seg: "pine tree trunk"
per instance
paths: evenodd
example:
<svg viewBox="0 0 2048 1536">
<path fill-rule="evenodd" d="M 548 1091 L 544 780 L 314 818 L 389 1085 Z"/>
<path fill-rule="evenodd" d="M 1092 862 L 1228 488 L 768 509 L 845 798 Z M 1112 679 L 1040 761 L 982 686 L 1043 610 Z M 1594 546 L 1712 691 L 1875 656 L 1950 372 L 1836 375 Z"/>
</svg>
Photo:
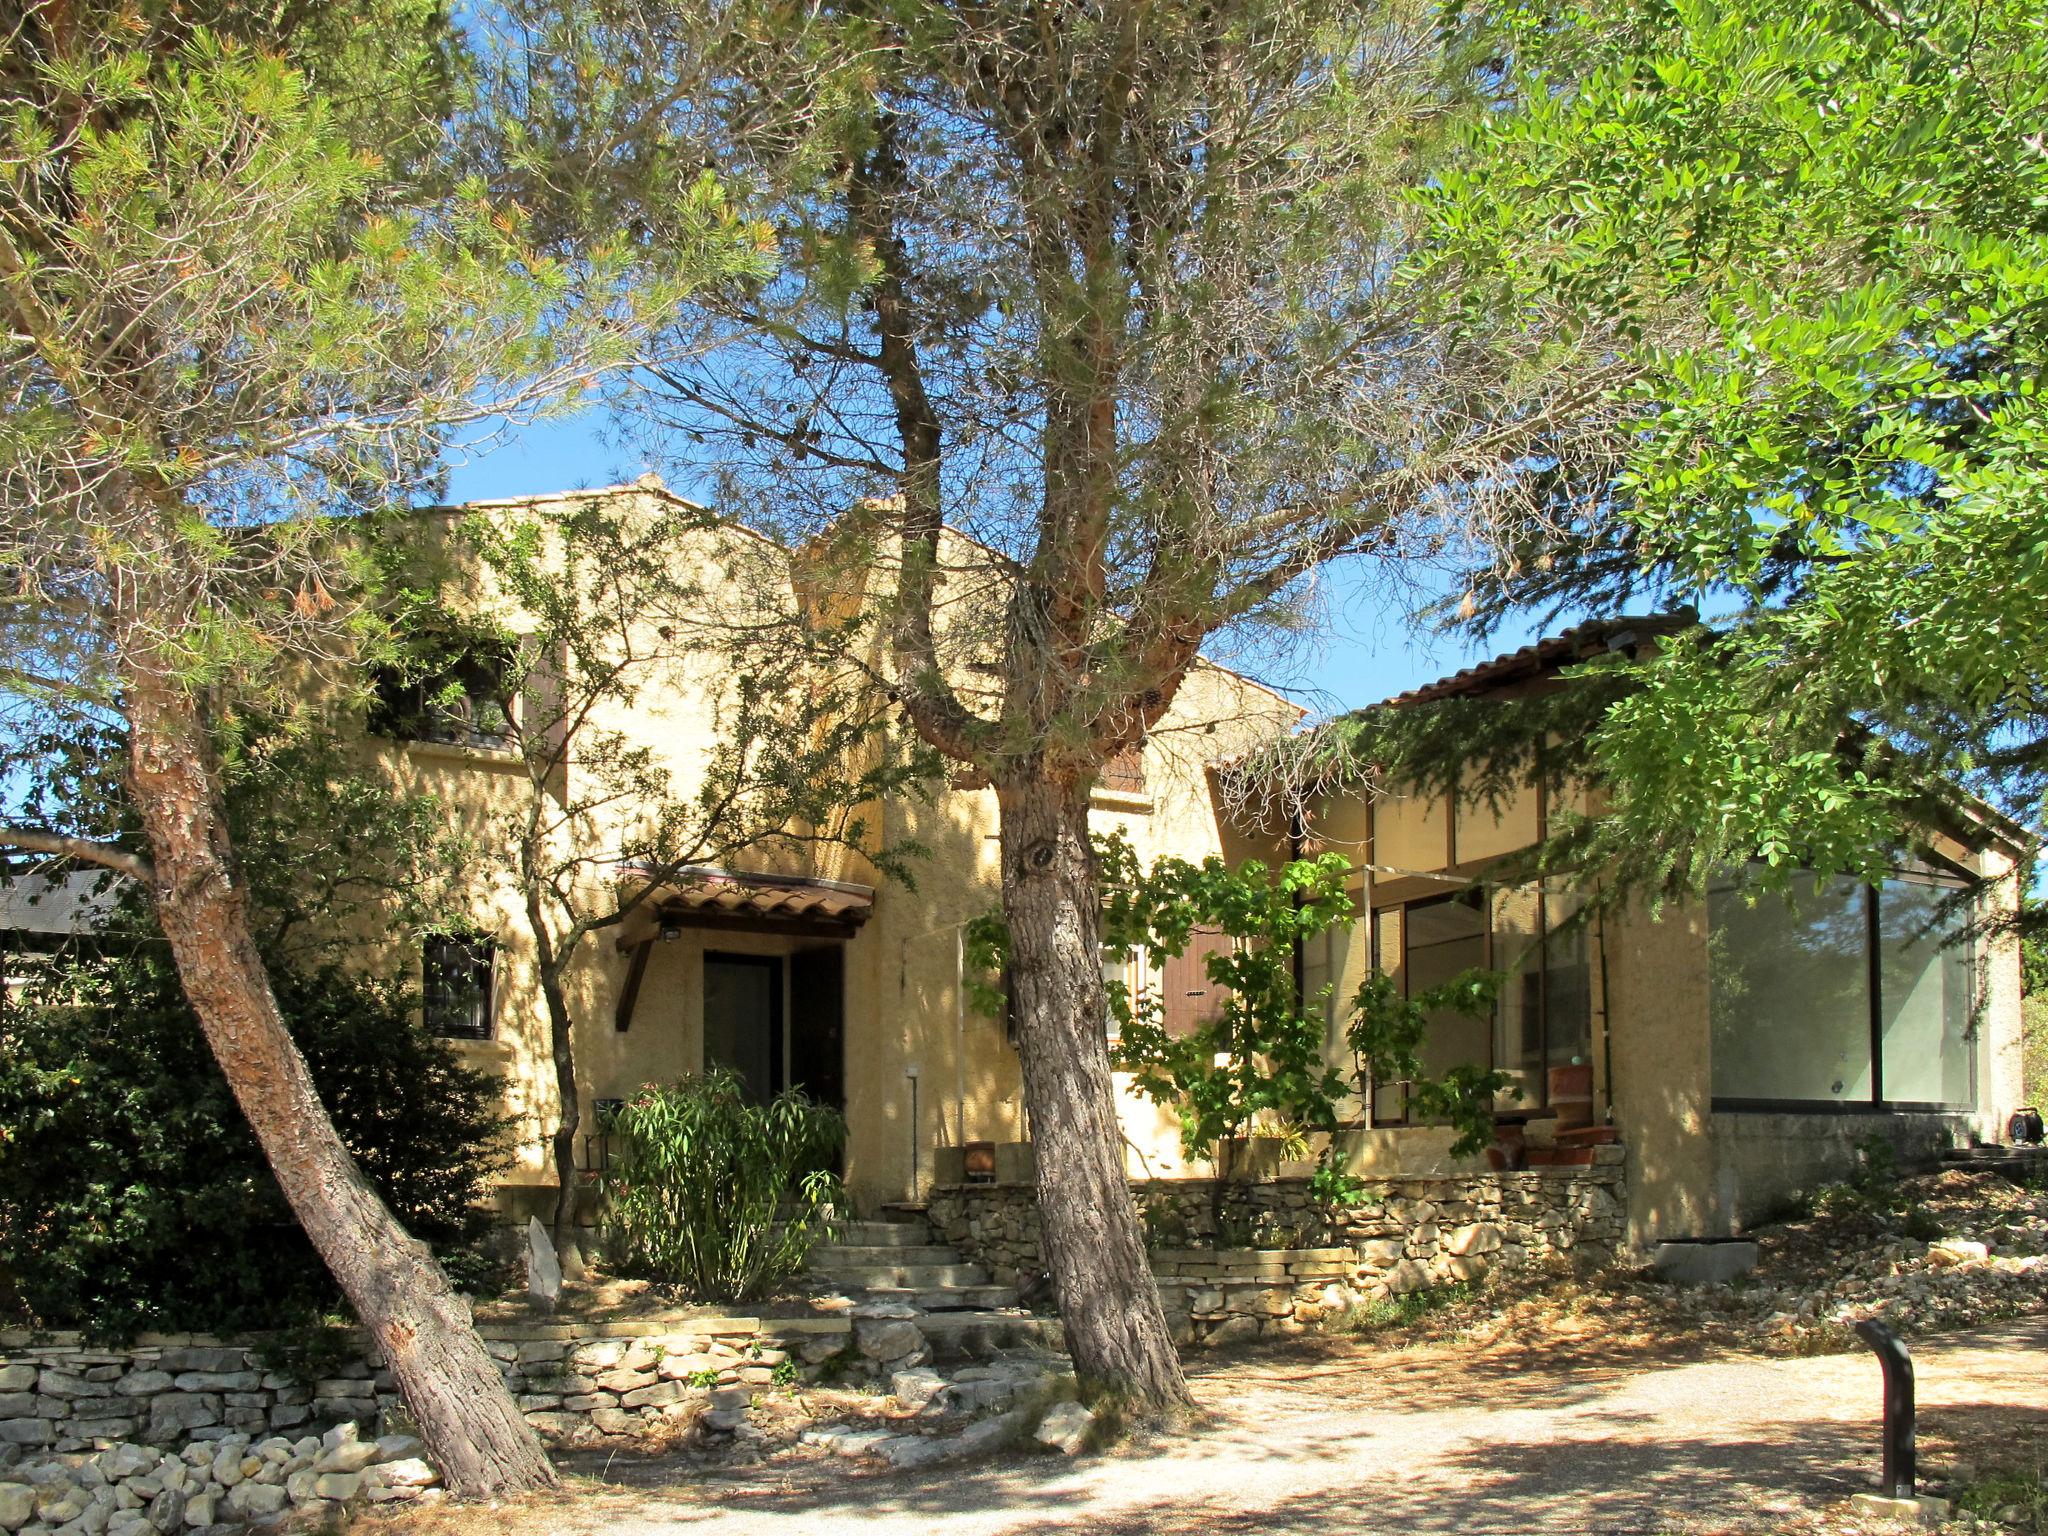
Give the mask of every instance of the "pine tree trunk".
<svg viewBox="0 0 2048 1536">
<path fill-rule="evenodd" d="M 1026 780 L 1000 785 L 1003 902 L 1009 930 L 1011 983 L 1015 990 L 1025 1095 L 1032 1132 L 1044 1253 L 1056 1284 L 1066 1344 L 1085 1392 L 1115 1398 L 1140 1414 L 1183 1406 L 1191 1402 L 1148 1262 L 1127 1178 L 1107 1047 L 1106 1004 L 1099 959 L 1100 894 L 1087 830 L 1087 789 Z"/>
<path fill-rule="evenodd" d="M 524 1421 L 468 1312 L 425 1245 L 411 1238 L 360 1173 L 319 1099 L 302 1057 L 282 1021 L 251 931 L 245 896 L 239 886 L 202 709 L 186 691 L 132 663 L 123 678 L 130 736 L 128 779 L 155 870 L 155 907 L 185 990 L 210 1046 L 294 1213 L 373 1337 L 451 1490 L 466 1495 L 496 1495 L 555 1485 L 555 1474 L 533 1429 Z"/>
</svg>

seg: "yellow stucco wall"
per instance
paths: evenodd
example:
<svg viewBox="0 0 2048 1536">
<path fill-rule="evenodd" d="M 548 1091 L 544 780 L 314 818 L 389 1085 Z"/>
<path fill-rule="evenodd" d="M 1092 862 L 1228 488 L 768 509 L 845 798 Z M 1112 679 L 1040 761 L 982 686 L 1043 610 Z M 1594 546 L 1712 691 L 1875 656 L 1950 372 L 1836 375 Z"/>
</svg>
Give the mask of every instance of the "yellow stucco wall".
<svg viewBox="0 0 2048 1536">
<path fill-rule="evenodd" d="M 746 867 L 878 885 L 870 920 L 845 945 L 846 1179 L 858 1207 L 909 1196 L 932 1176 L 934 1151 L 968 1140 L 1019 1142 L 1027 1137 L 1016 1056 L 1001 1023 L 964 1006 L 958 952 L 960 925 L 998 903 L 997 812 L 992 790 L 948 788 L 929 805 L 908 797 L 868 811 L 872 837 L 922 843 L 930 853 L 915 864 L 915 888 L 883 881 L 857 851 L 833 845 L 749 860 Z M 454 1043 L 457 1052 L 502 1077 L 515 1129 L 503 1186 L 508 1207 L 530 1209 L 552 1188 L 549 1136 L 558 1117 L 555 1077 L 532 943 L 511 870 L 511 828 L 530 792 L 522 767 L 506 755 L 431 744 L 371 740 L 365 746 L 410 791 L 435 794 L 480 854 L 477 877 L 459 895 L 466 920 L 498 941 L 492 1040 Z M 630 962 L 608 931 L 586 939 L 567 977 L 584 1130 L 594 1129 L 594 1103 L 702 1068 L 704 961 L 710 951 L 784 956 L 831 939 L 688 928 L 651 946 L 629 1032 L 613 1023 Z M 1292 724 L 1300 712 L 1285 700 L 1222 669 L 1198 664 L 1144 747 L 1144 793 L 1096 795 L 1097 828 L 1125 834 L 1142 858 L 1273 855 L 1273 840 L 1230 827 L 1211 776 L 1211 765 Z M 592 723 L 654 748 L 686 796 L 715 740 L 730 681 L 710 657 L 641 683 L 630 705 L 611 707 Z M 784 564 L 780 589 L 759 568 L 782 554 L 739 530 L 713 528 L 691 537 L 712 605 L 794 601 Z M 1134 1171 L 1178 1172 L 1177 1134 L 1166 1112 L 1124 1095 Z M 568 833 L 589 849 L 615 845 L 619 828 L 646 808 L 619 804 Z M 386 966 L 418 968 L 418 936 L 382 932 L 371 947 Z M 467 600 L 519 631 L 522 617 L 487 583 L 474 580 Z M 677 505 L 656 490 L 626 490 L 648 517 L 672 514 Z M 615 895 L 593 870 L 583 899 L 597 907 Z M 745 568 L 730 586 L 717 578 L 730 565 Z M 508 503 L 502 515 L 520 516 L 526 504 Z"/>
</svg>

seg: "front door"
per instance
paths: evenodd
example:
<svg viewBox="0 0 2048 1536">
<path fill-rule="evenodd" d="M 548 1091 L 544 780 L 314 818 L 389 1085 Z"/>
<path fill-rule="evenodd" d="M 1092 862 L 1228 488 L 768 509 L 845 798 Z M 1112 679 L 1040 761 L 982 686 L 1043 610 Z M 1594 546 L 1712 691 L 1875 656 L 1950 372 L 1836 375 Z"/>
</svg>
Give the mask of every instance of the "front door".
<svg viewBox="0 0 2048 1536">
<path fill-rule="evenodd" d="M 783 1039 L 783 960 L 779 957 L 712 952 L 705 955 L 704 1014 L 704 1060 L 707 1068 L 725 1066 L 740 1076 L 753 1100 L 766 1104 L 785 1083 Z"/>
<path fill-rule="evenodd" d="M 790 1082 L 816 1102 L 844 1110 L 844 946 L 837 944 L 799 952 L 791 956 Z"/>
</svg>

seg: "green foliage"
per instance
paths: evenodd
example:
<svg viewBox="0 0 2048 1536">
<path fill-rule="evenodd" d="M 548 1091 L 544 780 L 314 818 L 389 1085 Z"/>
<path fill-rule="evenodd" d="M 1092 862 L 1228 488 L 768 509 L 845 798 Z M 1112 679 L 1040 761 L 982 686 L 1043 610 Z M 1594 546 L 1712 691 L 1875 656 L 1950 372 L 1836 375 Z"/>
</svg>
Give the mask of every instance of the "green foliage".
<svg viewBox="0 0 2048 1536">
<path fill-rule="evenodd" d="M 1350 870 L 1341 854 L 1291 862 L 1275 873 L 1256 860 L 1234 869 L 1215 856 L 1198 864 L 1166 857 L 1142 871 L 1128 842 L 1117 837 L 1097 844 L 1104 900 L 1102 937 L 1105 954 L 1119 961 L 1141 953 L 1155 967 L 1184 952 L 1196 928 L 1215 928 L 1234 942 L 1229 950 L 1206 957 L 1208 979 L 1228 990 L 1218 1017 L 1181 1036 L 1167 1034 L 1156 996 L 1133 997 L 1120 981 L 1109 986 L 1109 1004 L 1119 1027 L 1111 1058 L 1139 1092 L 1176 1112 L 1186 1153 L 1215 1160 L 1226 1141 L 1262 1127 L 1269 1134 L 1333 1132 L 1345 1084 L 1325 1058 L 1327 994 L 1300 998 L 1294 972 L 1296 940 L 1318 934 L 1353 911 L 1343 887 Z"/>
<path fill-rule="evenodd" d="M 1945 1234 L 1936 1216 L 1910 1198 L 1903 1185 L 1896 1150 L 1889 1140 L 1874 1134 L 1858 1139 L 1855 1165 L 1847 1179 L 1820 1188 L 1812 1199 L 1813 1212 L 1820 1217 L 1836 1220 L 1872 1219 L 1890 1226 L 1919 1241 L 1933 1242 Z"/>
<path fill-rule="evenodd" d="M 730 1302 L 755 1298 L 802 1271 L 811 1249 L 828 1231 L 841 1190 L 827 1166 L 845 1136 L 839 1114 L 789 1089 L 764 1106 L 751 1101 L 738 1075 L 718 1069 L 668 1086 L 649 1086 L 627 1102 L 614 1122 L 618 1145 L 603 1184 L 609 1257 L 619 1270 L 677 1286 L 695 1300 Z"/>
<path fill-rule="evenodd" d="M 1331 1332 L 1372 1334 L 1412 1326 L 1433 1314 L 1473 1300 L 1479 1292 L 1474 1282 L 1459 1281 L 1440 1286 L 1376 1297 L 1348 1309 L 1328 1325 Z"/>
<path fill-rule="evenodd" d="M 1432 1075 L 1420 1055 L 1432 1014 L 1489 1018 L 1501 985 L 1498 974 L 1473 970 L 1411 999 L 1401 998 L 1385 974 L 1372 972 L 1352 999 L 1340 1037 L 1355 1059 L 1348 1077 L 1331 1064 L 1326 1016 L 1333 989 L 1302 998 L 1295 982 L 1296 945 L 1352 918 L 1348 862 L 1338 853 L 1289 862 L 1276 872 L 1255 859 L 1233 868 L 1216 856 L 1197 864 L 1166 857 L 1144 870 L 1126 839 L 1114 836 L 1095 840 L 1104 904 L 1100 938 L 1105 958 L 1119 962 L 1140 954 L 1155 968 L 1185 951 L 1196 929 L 1216 929 L 1233 941 L 1231 950 L 1206 956 L 1207 978 L 1228 991 L 1218 1017 L 1182 1035 L 1167 1033 L 1159 997 L 1112 979 L 1105 986 L 1117 1033 L 1111 1059 L 1141 1093 L 1178 1114 L 1185 1153 L 1214 1161 L 1230 1139 L 1256 1133 L 1284 1140 L 1293 1158 L 1309 1157 L 1315 1135 L 1333 1137 L 1344 1097 L 1367 1092 L 1369 1081 L 1407 1081 L 1417 1113 L 1456 1128 L 1455 1154 L 1470 1155 L 1491 1141 L 1495 1099 L 1511 1082 L 1507 1074 L 1464 1063 Z M 1000 914 L 987 914 L 967 925 L 970 992 L 976 1008 L 999 1014 L 1004 996 L 989 978 L 1000 974 L 1008 936 Z M 1334 1204 L 1356 1198 L 1362 1186 L 1335 1166 L 1329 1141 L 1310 1180 L 1313 1193 Z"/>
<path fill-rule="evenodd" d="M 1510 1074 L 1469 1063 L 1454 1064 L 1439 1075 L 1429 1073 L 1420 1054 L 1432 1014 L 1451 1012 L 1477 1019 L 1490 1019 L 1503 981 L 1499 973 L 1474 969 L 1411 997 L 1401 997 L 1386 974 L 1375 971 L 1366 978 L 1354 1001 L 1354 1016 L 1345 1037 L 1360 1061 L 1359 1081 L 1407 1082 L 1410 1105 L 1422 1120 L 1446 1123 L 1458 1132 L 1451 1150 L 1455 1156 L 1473 1156 L 1493 1138 L 1495 1102 L 1512 1083 Z"/>
<path fill-rule="evenodd" d="M 2048 1469 L 2037 1453 L 2033 1466 L 2006 1466 L 1976 1473 L 1950 1490 L 1950 1497 L 1960 1511 L 1995 1523 L 2000 1529 L 2019 1532 L 2023 1536 L 2048 1536 Z"/>
<path fill-rule="evenodd" d="M 0 1016 L 0 1265 L 12 1273 L 22 1300 L 41 1321 L 117 1338 L 139 1330 L 194 1331 L 301 1324 L 319 1319 L 341 1303 L 327 1271 L 294 1220 L 211 1056 L 162 947 L 151 943 L 119 957 L 68 960 L 37 976 Z M 496 1081 L 468 1069 L 413 1021 L 413 1001 L 402 988 L 329 968 L 303 972 L 276 967 L 278 1001 L 337 1128 L 365 1174 L 411 1233 L 477 1273 L 473 1248 L 489 1224 L 479 1202 L 503 1152 Z"/>
<path fill-rule="evenodd" d="M 325 1321 L 293 1326 L 264 1335 L 253 1351 L 257 1363 L 266 1371 L 282 1373 L 308 1388 L 320 1380 L 335 1378 L 343 1368 L 362 1359 L 363 1349 L 359 1334 L 350 1327 Z"/>
<path fill-rule="evenodd" d="M 1578 0 L 1560 9 L 1496 12 L 1503 109 L 1474 122 L 1465 155 L 1421 195 L 1434 223 L 1429 265 L 1465 277 L 1460 323 L 1485 336 L 1544 315 L 1557 356 L 1603 357 L 1618 377 L 1600 405 L 1632 433 L 1614 473 L 1594 482 L 1557 477 L 1558 515 L 1470 594 L 1482 628 L 1520 606 L 1553 613 L 1683 600 L 1715 615 L 1715 627 L 1599 667 L 1624 686 L 1592 731 L 1552 734 L 1560 772 L 1588 766 L 1611 792 L 1602 823 L 1581 849 L 1633 885 L 1695 891 L 1715 870 L 1758 858 L 1766 883 L 1784 883 L 1799 866 L 1868 874 L 1915 824 L 1953 807 L 1942 781 L 1964 781 L 2031 819 L 2048 784 L 2048 545 L 2040 510 L 2047 495 L 2048 167 L 2036 134 L 2048 104 L 2048 32 L 2025 0 L 1974 5 Z"/>
</svg>

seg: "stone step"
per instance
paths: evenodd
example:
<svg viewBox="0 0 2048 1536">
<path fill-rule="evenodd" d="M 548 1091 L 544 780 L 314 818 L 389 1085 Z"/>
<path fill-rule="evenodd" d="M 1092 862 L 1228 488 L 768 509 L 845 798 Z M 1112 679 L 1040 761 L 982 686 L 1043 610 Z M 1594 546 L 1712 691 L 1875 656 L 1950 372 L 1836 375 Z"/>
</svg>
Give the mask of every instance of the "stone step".
<svg viewBox="0 0 2048 1536">
<path fill-rule="evenodd" d="M 872 1247 L 923 1247 L 932 1244 L 933 1238 L 928 1225 L 922 1222 L 849 1221 L 838 1224 L 833 1233 L 833 1246 Z"/>
<path fill-rule="evenodd" d="M 897 1267 L 909 1265 L 956 1265 L 963 1262 L 958 1250 L 948 1245 L 862 1244 L 835 1242 L 821 1245 L 811 1250 L 810 1267 L 817 1270 L 833 1270 L 867 1267 Z"/>
<path fill-rule="evenodd" d="M 840 1285 L 871 1290 L 878 1288 L 905 1288 L 923 1290 L 990 1284 L 989 1273 L 980 1266 L 960 1262 L 921 1264 L 850 1264 L 828 1265 L 813 1262 L 813 1272 Z"/>
<path fill-rule="evenodd" d="M 951 1313 L 994 1310 L 1019 1306 L 1019 1292 L 1013 1287 L 989 1284 L 925 1288 L 884 1286 L 864 1288 L 868 1300 L 906 1302 L 924 1312 Z"/>
<path fill-rule="evenodd" d="M 1016 1350 L 1061 1352 L 1064 1348 L 1061 1327 L 1057 1319 L 1019 1313 L 968 1311 L 931 1313 L 916 1319 L 937 1361 L 992 1360 Z"/>
</svg>

